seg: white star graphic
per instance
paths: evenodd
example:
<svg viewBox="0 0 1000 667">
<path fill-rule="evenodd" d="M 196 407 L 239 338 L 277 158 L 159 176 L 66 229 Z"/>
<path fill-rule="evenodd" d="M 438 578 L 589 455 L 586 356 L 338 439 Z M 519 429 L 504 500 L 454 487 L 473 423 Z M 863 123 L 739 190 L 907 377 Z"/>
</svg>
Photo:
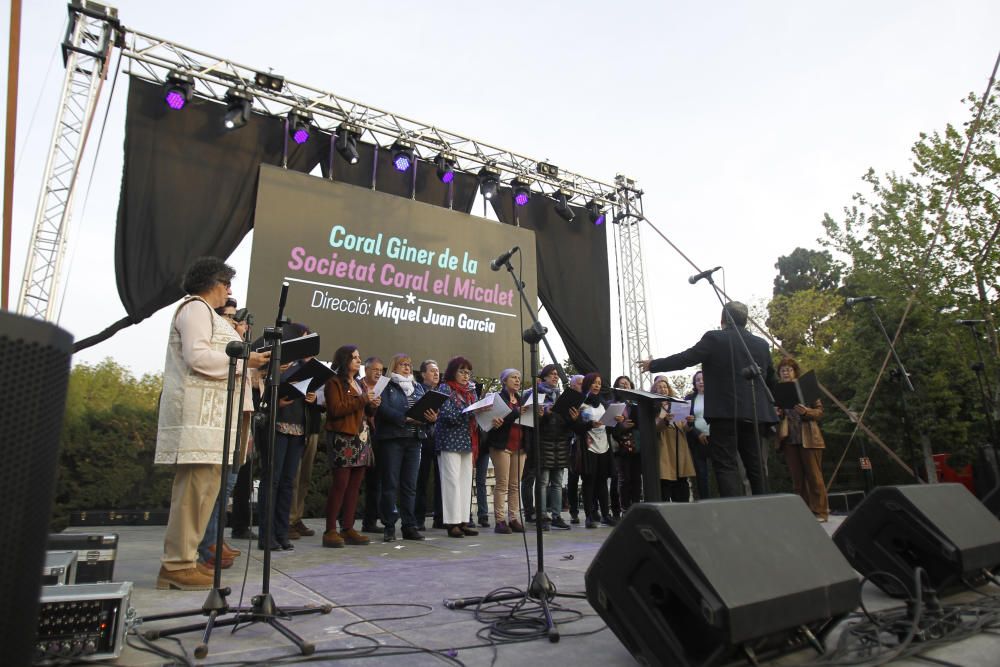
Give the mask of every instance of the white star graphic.
<svg viewBox="0 0 1000 667">
<path fill-rule="evenodd" d="M 411 292 L 406 295 L 406 299 L 408 304 L 414 304 L 416 300 L 416 296 Z"/>
</svg>

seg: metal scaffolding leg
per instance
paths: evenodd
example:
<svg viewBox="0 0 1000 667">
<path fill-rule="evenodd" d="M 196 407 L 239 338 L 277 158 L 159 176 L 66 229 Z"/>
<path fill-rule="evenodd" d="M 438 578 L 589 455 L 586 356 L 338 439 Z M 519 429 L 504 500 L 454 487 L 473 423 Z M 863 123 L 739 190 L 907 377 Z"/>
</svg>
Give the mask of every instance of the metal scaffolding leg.
<svg viewBox="0 0 1000 667">
<path fill-rule="evenodd" d="M 69 23 L 63 49 L 66 74 L 40 194 L 19 297 L 18 312 L 24 315 L 52 321 L 55 310 L 58 279 L 66 244 L 66 233 L 70 217 L 77 174 L 102 84 L 106 76 L 108 60 L 118 26 L 117 10 L 96 3 L 74 0 L 69 7 Z"/>
<path fill-rule="evenodd" d="M 619 191 L 619 201 L 626 215 L 621 216 L 617 224 L 618 243 L 620 256 L 619 267 L 622 283 L 622 308 L 628 359 L 624 359 L 626 366 L 625 373 L 630 375 L 635 369 L 635 362 L 651 357 L 650 352 L 644 271 L 640 233 L 640 218 L 628 214 L 633 212 L 642 215 L 641 191 L 635 190 L 633 181 L 619 175 L 616 180 Z M 638 373 L 637 386 L 641 388 L 650 388 L 650 373 Z"/>
</svg>

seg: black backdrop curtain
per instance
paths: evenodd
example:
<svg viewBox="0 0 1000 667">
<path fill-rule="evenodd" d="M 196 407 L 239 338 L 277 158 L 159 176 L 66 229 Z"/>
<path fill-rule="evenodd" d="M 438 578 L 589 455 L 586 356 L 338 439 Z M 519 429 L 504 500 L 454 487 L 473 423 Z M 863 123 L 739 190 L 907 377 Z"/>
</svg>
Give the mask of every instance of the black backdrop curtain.
<svg viewBox="0 0 1000 667">
<path fill-rule="evenodd" d="M 281 164 L 285 133 L 283 119 L 253 114 L 244 128 L 227 132 L 221 124 L 226 106 L 194 97 L 181 111 L 170 110 L 163 101 L 163 86 L 132 77 L 130 84 L 127 108 L 124 163 L 115 248 L 116 275 L 119 294 L 131 322 L 136 323 L 184 296 L 180 286 L 183 271 L 193 258 L 208 255 L 227 258 L 252 228 L 259 164 Z M 326 155 L 330 140 L 315 130 L 308 143 L 299 145 L 289 139 L 288 168 L 309 173 Z"/>
<path fill-rule="evenodd" d="M 194 97 L 180 112 L 169 109 L 163 101 L 163 86 L 133 77 L 129 85 L 124 148 L 124 162 L 115 245 L 116 282 L 127 316 L 96 335 L 76 342 L 75 351 L 101 342 L 123 328 L 139 322 L 183 296 L 180 284 L 184 269 L 193 258 L 206 255 L 228 257 L 252 228 L 259 164 L 281 165 L 286 135 L 284 119 L 253 114 L 244 128 L 228 132 L 222 126 L 225 105 Z M 451 188 L 439 181 L 433 163 L 419 159 L 414 192 L 413 170 L 402 174 L 391 168 L 391 151 L 377 150 L 373 144 L 358 142 L 359 163 L 350 166 L 333 148 L 330 135 L 314 129 L 309 141 L 301 146 L 288 140 L 288 169 L 309 173 L 319 164 L 324 176 L 343 182 L 378 190 L 453 209 L 469 213 L 479 185 L 475 175 L 456 172 Z"/>
<path fill-rule="evenodd" d="M 555 201 L 535 193 L 524 207 L 514 207 L 510 188 L 501 188 L 492 205 L 499 219 L 506 224 L 515 224 L 515 213 L 521 227 L 535 231 L 539 297 L 564 343 L 572 363 L 580 373 L 592 372 L 609 373 L 611 366 L 610 298 L 607 239 L 605 228 L 592 225 L 585 209 L 572 206 L 575 216 L 573 222 L 567 222 L 554 211 Z"/>
<path fill-rule="evenodd" d="M 115 247 L 116 282 L 127 316 L 96 335 L 77 342 L 75 351 L 103 341 L 123 328 L 140 321 L 184 296 L 179 284 L 185 268 L 193 258 L 206 255 L 228 257 L 252 228 L 259 164 L 280 165 L 286 136 L 283 118 L 253 114 L 244 128 L 229 132 L 222 127 L 225 105 L 194 97 L 182 111 L 170 110 L 163 101 L 163 86 L 133 77 L 130 82 L 127 106 L 123 172 Z M 517 212 L 522 226 L 536 231 L 539 295 L 567 347 L 572 363 L 581 371 L 610 370 L 610 313 L 605 230 L 594 228 L 579 208 L 574 223 L 567 223 L 554 213 L 552 200 L 537 195 Z M 434 163 L 419 159 L 416 171 L 398 172 L 391 166 L 391 151 L 358 141 L 359 163 L 350 166 L 332 147 L 330 135 L 314 129 L 308 142 L 300 146 L 288 140 L 288 169 L 309 173 L 319 164 L 323 175 L 338 181 L 385 192 L 469 213 L 475 200 L 479 182 L 474 174 L 456 172 L 451 188 L 439 181 Z M 494 206 L 501 221 L 512 223 L 515 217 L 508 189 Z"/>
</svg>

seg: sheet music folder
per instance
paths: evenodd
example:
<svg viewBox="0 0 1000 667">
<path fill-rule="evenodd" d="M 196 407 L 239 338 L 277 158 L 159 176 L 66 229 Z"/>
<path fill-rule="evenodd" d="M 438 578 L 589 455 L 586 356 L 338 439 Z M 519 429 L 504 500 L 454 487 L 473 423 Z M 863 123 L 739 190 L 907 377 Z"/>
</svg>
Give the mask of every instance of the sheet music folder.
<svg viewBox="0 0 1000 667">
<path fill-rule="evenodd" d="M 427 409 L 438 411 L 448 397 L 447 395 L 436 391 L 427 391 L 404 415 L 421 423 L 426 423 L 424 417 L 424 413 Z"/>
<path fill-rule="evenodd" d="M 809 407 L 822 397 L 814 371 L 809 371 L 793 382 L 780 382 L 775 385 L 773 393 L 776 405 L 784 409 L 792 409 L 797 403 Z"/>
<path fill-rule="evenodd" d="M 311 333 L 304 336 L 281 342 L 281 356 L 280 365 L 308 357 L 316 357 L 320 351 L 320 338 L 318 333 Z M 272 349 L 272 345 L 265 345 L 263 337 L 254 341 L 251 345 L 251 349 L 256 352 L 266 352 Z"/>
</svg>

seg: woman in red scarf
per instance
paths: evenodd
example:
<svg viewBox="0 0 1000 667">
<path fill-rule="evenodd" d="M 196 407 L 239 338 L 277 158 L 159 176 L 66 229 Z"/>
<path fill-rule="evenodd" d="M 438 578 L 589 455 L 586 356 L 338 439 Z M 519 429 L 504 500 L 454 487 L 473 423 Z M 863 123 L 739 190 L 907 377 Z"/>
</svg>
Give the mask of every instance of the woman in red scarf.
<svg viewBox="0 0 1000 667">
<path fill-rule="evenodd" d="M 478 535 L 478 531 L 466 522 L 470 512 L 471 504 L 473 460 L 474 451 L 478 450 L 478 431 L 474 414 L 462 412 L 477 400 L 472 377 L 472 365 L 466 358 L 458 356 L 450 360 L 444 375 L 444 381 L 437 390 L 450 396 L 440 409 L 434 429 L 435 450 L 438 458 L 442 489 L 443 521 L 450 537 L 459 538 Z"/>
</svg>

